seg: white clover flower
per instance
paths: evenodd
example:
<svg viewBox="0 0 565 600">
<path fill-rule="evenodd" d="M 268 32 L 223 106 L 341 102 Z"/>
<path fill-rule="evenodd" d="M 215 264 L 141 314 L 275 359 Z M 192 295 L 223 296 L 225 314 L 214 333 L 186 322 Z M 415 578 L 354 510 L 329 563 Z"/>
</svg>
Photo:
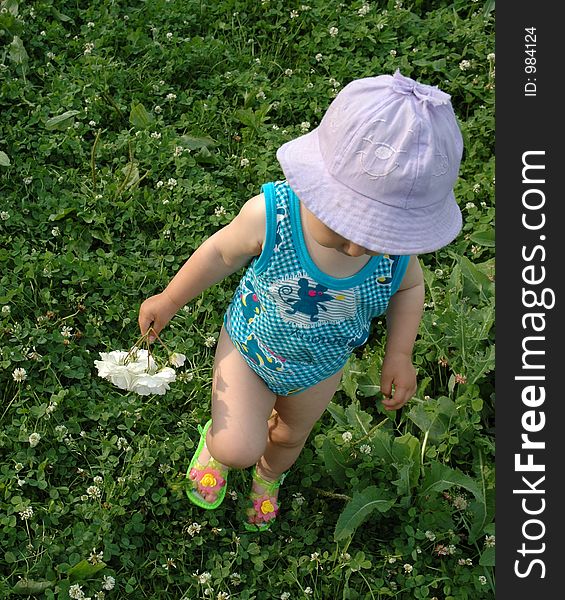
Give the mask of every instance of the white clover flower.
<svg viewBox="0 0 565 600">
<path fill-rule="evenodd" d="M 201 531 L 202 526 L 199 524 L 194 522 L 189 526 L 188 526 L 186 530 L 188 534 L 192 537 Z"/>
<path fill-rule="evenodd" d="M 341 85 L 336 79 L 332 77 L 328 81 L 332 86 L 335 89 L 339 88 Z"/>
<path fill-rule="evenodd" d="M 369 13 L 370 9 L 370 6 L 368 2 L 366 2 L 358 9 L 357 14 L 360 16 L 365 16 Z"/>
<path fill-rule="evenodd" d="M 475 204 L 472 202 L 468 202 L 465 204 L 465 208 L 468 210 L 470 210 L 476 208 Z"/>
<path fill-rule="evenodd" d="M 413 566 L 410 564 L 407 563 L 403 565 L 403 566 L 405 573 L 411 573 L 413 570 Z"/>
<path fill-rule="evenodd" d="M 256 97 L 257 99 L 264 100 L 266 99 L 266 96 L 263 90 L 259 90 L 261 91 L 257 92 Z"/>
<path fill-rule="evenodd" d="M 166 95 L 166 100 L 171 101 L 177 98 L 176 94 L 172 93 L 170 93 Z"/>
<path fill-rule="evenodd" d="M 69 338 L 72 336 L 72 332 L 73 328 L 69 326 L 63 326 L 60 332 L 61 336 L 65 338 Z"/>
<path fill-rule="evenodd" d="M 99 552 L 99 553 L 96 552 L 96 548 L 93 548 L 93 549 L 89 556 L 88 560 L 91 564 L 95 565 L 100 563 L 103 562 L 103 552 Z"/>
<path fill-rule="evenodd" d="M 459 66 L 460 70 L 464 71 L 469 69 L 471 66 L 471 62 L 468 60 L 462 60 L 459 64 Z"/>
<path fill-rule="evenodd" d="M 300 493 L 294 493 L 293 496 L 299 506 L 303 504 L 305 501 L 305 497 Z"/>
<path fill-rule="evenodd" d="M 175 352 L 169 356 L 169 363 L 174 367 L 182 367 L 184 364 L 186 360 L 186 356 L 183 354 Z"/>
<path fill-rule="evenodd" d="M 35 447 L 39 444 L 41 437 L 42 436 L 38 433 L 35 432 L 29 435 L 28 441 L 30 445 L 31 448 Z"/>
<path fill-rule="evenodd" d="M 89 486 L 86 491 L 88 497 L 95 499 L 100 499 L 102 495 L 102 493 L 99 487 L 92 485 L 94 486 Z"/>
<path fill-rule="evenodd" d="M 219 207 L 216 207 L 214 212 L 215 216 L 220 217 L 225 215 L 226 214 L 226 210 L 225 207 L 221 206 L 217 206 Z"/>
<path fill-rule="evenodd" d="M 93 28 L 95 27 L 95 23 L 93 22 L 88 22 L 87 25 L 88 28 Z"/>
<path fill-rule="evenodd" d="M 293 19 L 298 17 L 299 16 L 299 12 L 296 10 L 292 10 L 290 13 L 290 18 Z"/>
<path fill-rule="evenodd" d="M 359 447 L 359 451 L 364 454 L 370 455 L 372 451 L 371 446 L 367 444 L 364 444 Z"/>
<path fill-rule="evenodd" d="M 289 600 L 290 598 L 290 593 L 288 592 L 283 592 L 280 597 L 280 600 Z"/>
<path fill-rule="evenodd" d="M 321 62 L 323 59 L 323 55 L 320 53 L 319 53 L 315 55 L 315 59 L 317 62 Z"/>
<path fill-rule="evenodd" d="M 493 535 L 486 535 L 485 539 L 484 544 L 486 547 L 495 547 L 495 536 Z"/>
<path fill-rule="evenodd" d="M 153 110 L 156 114 L 158 114 L 162 113 L 162 107 L 160 105 L 156 105 Z"/>
<path fill-rule="evenodd" d="M 78 584 L 74 584 L 69 587 L 68 593 L 69 597 L 74 600 L 83 600 L 85 599 L 85 595 L 80 585 Z"/>
<path fill-rule="evenodd" d="M 397 51 L 395 49 L 391 49 L 389 52 L 390 55 L 394 57 L 397 55 Z"/>
<path fill-rule="evenodd" d="M 319 561 L 319 552 L 313 552 L 315 553 L 311 553 L 310 560 L 311 562 L 315 561 Z"/>
<path fill-rule="evenodd" d="M 304 590 L 304 594 L 307 595 L 311 595 L 313 592 L 312 588 L 308 586 Z"/>
<path fill-rule="evenodd" d="M 103 478 L 100 476 L 96 476 L 93 478 L 93 482 L 97 485 L 99 485 L 103 483 Z"/>
<path fill-rule="evenodd" d="M 173 33 L 169 32 L 166 34 L 166 38 L 170 40 L 171 39 L 173 38 Z"/>
<path fill-rule="evenodd" d="M 342 438 L 345 443 L 347 443 L 351 441 L 353 436 L 351 432 L 347 431 L 342 434 Z"/>
<path fill-rule="evenodd" d="M 32 176 L 28 176 L 23 179 L 23 183 L 26 185 L 30 185 L 32 183 L 33 179 L 33 177 Z"/>
<path fill-rule="evenodd" d="M 484 576 L 482 575 L 478 577 L 478 579 L 482 586 L 487 584 L 487 578 Z"/>
<path fill-rule="evenodd" d="M 156 139 L 160 139 L 162 134 L 159 132 L 152 132 L 150 135 L 151 138 Z"/>
<path fill-rule="evenodd" d="M 216 343 L 216 339 L 215 336 L 211 335 L 209 336 L 207 336 L 204 342 L 204 345 L 209 348 L 213 347 Z"/>
<path fill-rule="evenodd" d="M 108 591 L 112 590 L 115 586 L 115 579 L 114 577 L 107 575 L 109 576 L 104 576 L 102 586 L 104 590 Z"/>
<path fill-rule="evenodd" d="M 14 469 L 17 473 L 18 472 L 24 468 L 24 465 L 21 463 L 19 462 L 14 465 Z"/>
<path fill-rule="evenodd" d="M 51 229 L 52 236 L 56 237 L 60 236 L 60 230 L 58 226 L 56 226 Z"/>
<path fill-rule="evenodd" d="M 203 585 L 207 584 L 211 579 L 211 575 L 209 572 L 205 572 L 199 575 L 197 571 L 195 574 L 194 572 L 194 576 L 197 577 L 199 583 Z"/>
<path fill-rule="evenodd" d="M 487 59 L 490 61 L 494 62 L 495 60 L 495 53 L 490 53 L 487 55 Z"/>
<path fill-rule="evenodd" d="M 428 530 L 425 532 L 425 536 L 428 540 L 432 541 L 435 541 L 436 537 L 435 533 L 430 530 Z"/>
<path fill-rule="evenodd" d="M 167 181 L 167 187 L 170 189 L 172 189 L 177 186 L 178 183 L 176 179 L 174 178 L 169 178 Z"/>
<path fill-rule="evenodd" d="M 217 594 L 216 600 L 229 600 L 230 597 L 228 593 L 222 591 Z"/>
<path fill-rule="evenodd" d="M 10 218 L 10 214 L 6 211 L 1 211 L 0 214 L 0 219 L 4 221 L 6 221 Z"/>
<path fill-rule="evenodd" d="M 156 184 L 156 188 L 159 189 L 164 186 L 164 182 L 162 181 L 158 181 Z"/>
<path fill-rule="evenodd" d="M 7 315 L 10 314 L 11 310 L 10 306 L 9 305 L 5 305 L 3 306 L 2 307 L 1 312 L 3 315 Z"/>
<path fill-rule="evenodd" d="M 95 127 L 97 125 L 96 121 L 92 120 L 90 120 L 88 124 L 90 125 L 88 126 Z"/>
<path fill-rule="evenodd" d="M 247 167 L 250 163 L 249 159 L 245 158 L 242 158 L 240 161 L 240 166 L 243 167 Z"/>
<path fill-rule="evenodd" d="M 289 68 L 287 68 L 286 70 L 285 68 L 284 74 L 287 76 L 291 76 L 293 74 L 293 70 Z"/>
<path fill-rule="evenodd" d="M 338 35 L 339 31 L 337 27 L 333 26 L 329 28 L 329 33 L 331 37 L 335 37 Z"/>
<path fill-rule="evenodd" d="M 180 146 L 176 146 L 173 153 L 175 157 L 182 155 L 184 148 Z"/>
<path fill-rule="evenodd" d="M 32 507 L 27 507 L 20 511 L 19 514 L 21 519 L 24 520 L 28 520 L 32 518 L 34 513 Z"/>
<path fill-rule="evenodd" d="M 303 121 L 300 126 L 301 131 L 305 133 L 305 132 L 309 131 L 309 130 L 311 126 L 310 122 L 306 121 Z"/>
<path fill-rule="evenodd" d="M 94 44 L 89 42 L 90 43 L 86 43 L 84 47 L 84 55 L 88 55 L 92 53 L 92 51 L 94 48 Z"/>
</svg>

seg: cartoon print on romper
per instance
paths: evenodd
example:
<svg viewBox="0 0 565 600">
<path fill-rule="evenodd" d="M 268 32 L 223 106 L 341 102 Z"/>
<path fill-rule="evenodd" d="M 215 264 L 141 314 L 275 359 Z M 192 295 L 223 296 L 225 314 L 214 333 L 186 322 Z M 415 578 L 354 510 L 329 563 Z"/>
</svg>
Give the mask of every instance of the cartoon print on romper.
<svg viewBox="0 0 565 600">
<path fill-rule="evenodd" d="M 253 333 L 252 333 L 247 337 L 245 342 L 240 342 L 234 339 L 234 343 L 238 350 L 252 362 L 260 367 L 262 367 L 272 371 L 283 371 L 284 367 L 283 363 L 284 359 L 269 352 L 266 348 L 264 351 Z"/>
<path fill-rule="evenodd" d="M 248 278 L 244 283 L 240 297 L 243 309 L 242 310 L 244 319 L 248 324 L 252 322 L 258 314 L 259 314 L 264 310 L 257 295 L 256 291 L 251 281 Z"/>
<path fill-rule="evenodd" d="M 285 321 L 289 321 L 305 327 L 310 327 L 322 322 L 335 322 L 354 317 L 356 313 L 355 294 L 350 290 L 334 291 L 303 276 L 288 280 L 275 282 L 271 287 L 272 296 L 277 306 L 279 314 Z"/>
</svg>

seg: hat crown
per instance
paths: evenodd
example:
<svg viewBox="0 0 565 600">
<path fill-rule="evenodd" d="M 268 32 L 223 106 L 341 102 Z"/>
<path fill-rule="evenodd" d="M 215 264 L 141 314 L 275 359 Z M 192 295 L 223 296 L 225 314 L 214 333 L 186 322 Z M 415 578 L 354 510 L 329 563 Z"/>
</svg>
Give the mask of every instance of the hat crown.
<svg viewBox="0 0 565 600">
<path fill-rule="evenodd" d="M 454 186 L 458 173 L 463 147 L 462 137 L 450 101 L 450 96 L 437 88 L 419 83 L 401 75 L 398 70 L 393 76 L 386 75 L 356 80 L 344 87 L 329 107 L 318 128 L 320 151 L 328 171 L 336 180 L 356 192 L 378 202 L 399 208 L 421 208 L 444 200 Z"/>
</svg>

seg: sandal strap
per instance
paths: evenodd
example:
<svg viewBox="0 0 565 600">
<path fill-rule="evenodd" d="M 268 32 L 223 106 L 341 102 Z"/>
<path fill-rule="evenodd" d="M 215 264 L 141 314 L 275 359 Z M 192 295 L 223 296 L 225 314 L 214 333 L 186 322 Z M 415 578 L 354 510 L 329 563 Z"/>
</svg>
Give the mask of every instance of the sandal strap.
<svg viewBox="0 0 565 600">
<path fill-rule="evenodd" d="M 252 477 L 255 482 L 262 486 L 265 490 L 265 494 L 271 495 L 275 491 L 280 487 L 289 472 L 282 473 L 275 481 L 268 481 L 262 478 L 257 471 L 256 465 L 254 466 L 252 472 Z"/>
</svg>

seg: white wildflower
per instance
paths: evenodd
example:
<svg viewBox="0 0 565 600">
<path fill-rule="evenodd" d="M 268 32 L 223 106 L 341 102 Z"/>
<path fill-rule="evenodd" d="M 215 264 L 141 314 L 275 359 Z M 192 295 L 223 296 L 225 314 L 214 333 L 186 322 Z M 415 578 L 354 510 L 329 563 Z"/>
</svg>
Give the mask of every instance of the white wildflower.
<svg viewBox="0 0 565 600">
<path fill-rule="evenodd" d="M 100 499 L 102 495 L 102 493 L 99 487 L 92 485 L 94 486 L 89 486 L 86 491 L 87 495 L 91 498 L 96 499 Z"/>
<path fill-rule="evenodd" d="M 395 49 L 391 49 L 389 52 L 390 55 L 394 57 L 397 55 L 397 51 Z"/>
<path fill-rule="evenodd" d="M 305 133 L 309 130 L 311 126 L 310 122 L 306 121 L 303 121 L 300 126 L 301 131 L 304 133 Z"/>
<path fill-rule="evenodd" d="M 80 585 L 78 584 L 74 584 L 69 587 L 68 593 L 69 597 L 74 600 L 84 600 L 85 596 Z"/>
<path fill-rule="evenodd" d="M 28 520 L 32 518 L 33 516 L 33 511 L 32 507 L 27 507 L 20 511 L 19 514 L 21 519 L 24 520 Z"/>
<path fill-rule="evenodd" d="M 226 210 L 225 207 L 221 206 L 217 206 L 219 207 L 216 207 L 214 212 L 215 216 L 220 217 L 225 215 L 226 214 Z"/>
<path fill-rule="evenodd" d="M 298 492 L 299 493 L 294 493 L 293 496 L 299 506 L 301 505 L 305 502 L 305 498 L 302 494 Z"/>
<path fill-rule="evenodd" d="M 28 441 L 30 445 L 30 447 L 36 447 L 39 443 L 41 437 L 42 436 L 38 433 L 35 432 L 29 435 Z"/>
<path fill-rule="evenodd" d="M 342 434 L 342 438 L 345 443 L 347 443 L 351 441 L 353 436 L 351 432 L 347 431 Z"/>
<path fill-rule="evenodd" d="M 487 584 L 487 580 L 485 576 L 482 575 L 478 577 L 478 579 L 482 586 Z"/>
<path fill-rule="evenodd" d="M 160 139 L 162 134 L 159 132 L 152 132 L 150 135 L 151 138 L 156 139 Z"/>
<path fill-rule="evenodd" d="M 211 335 L 209 336 L 207 336 L 204 342 L 204 345 L 209 348 L 213 347 L 216 343 L 216 339 L 215 336 Z"/>
<path fill-rule="evenodd" d="M 51 229 L 51 234 L 55 237 L 61 236 L 60 235 L 60 230 L 58 226 L 56 226 Z"/>
<path fill-rule="evenodd" d="M 411 573 L 413 570 L 413 566 L 410 564 L 407 563 L 403 566 L 405 573 Z"/>
<path fill-rule="evenodd" d="M 315 55 L 315 58 L 317 62 L 321 62 L 323 59 L 323 55 L 320 53 L 319 53 Z"/>
<path fill-rule="evenodd" d="M 115 578 L 111 576 L 107 575 L 108 576 L 104 576 L 102 585 L 103 589 L 108 591 L 112 590 L 115 586 Z"/>
<path fill-rule="evenodd" d="M 27 376 L 27 371 L 23 368 L 17 368 L 12 372 L 12 376 L 14 380 L 15 381 L 19 383 L 20 383 L 26 380 Z"/>
<path fill-rule="evenodd" d="M 186 360 L 186 356 L 184 354 L 175 352 L 176 353 L 172 353 L 169 357 L 169 363 L 174 367 L 182 367 L 184 364 Z"/>
<path fill-rule="evenodd" d="M 196 523 L 192 523 L 191 525 L 186 528 L 187 533 L 192 537 L 201 531 L 202 526 L 200 524 Z"/>
<path fill-rule="evenodd" d="M 205 572 L 199 575 L 197 571 L 195 574 L 194 572 L 194 576 L 197 577 L 199 583 L 203 585 L 207 584 L 211 579 L 211 575 L 209 572 Z"/>
<path fill-rule="evenodd" d="M 487 547 L 495 547 L 495 536 L 493 535 L 487 535 L 485 538 L 484 545 Z"/>
<path fill-rule="evenodd" d="M 357 14 L 360 16 L 365 16 L 369 13 L 370 9 L 370 6 L 368 2 L 366 2 L 358 9 Z"/>
<path fill-rule="evenodd" d="M 307 595 L 311 595 L 313 592 L 312 588 L 308 586 L 304 590 L 304 594 Z"/>
<path fill-rule="evenodd" d="M 10 218 L 10 214 L 6 211 L 1 211 L 0 214 L 0 219 L 4 221 L 6 221 Z"/>
<path fill-rule="evenodd" d="M 250 163 L 249 159 L 245 158 L 242 158 L 240 161 L 240 166 L 243 167 L 247 167 Z"/>
<path fill-rule="evenodd" d="M 370 455 L 372 451 L 371 446 L 367 444 L 364 444 L 359 447 L 359 451 L 364 454 Z"/>
<path fill-rule="evenodd" d="M 487 59 L 492 62 L 496 61 L 495 60 L 495 53 L 490 53 L 487 55 Z"/>
<path fill-rule="evenodd" d="M 471 62 L 468 60 L 462 60 L 459 64 L 459 66 L 460 70 L 464 71 L 469 69 L 471 66 Z"/>
<path fill-rule="evenodd" d="M 229 600 L 230 597 L 228 593 L 222 591 L 217 594 L 216 600 Z"/>
<path fill-rule="evenodd" d="M 299 12 L 296 10 L 292 10 L 290 13 L 290 18 L 293 19 L 298 17 L 299 16 Z"/>
<path fill-rule="evenodd" d="M 28 176 L 23 179 L 23 183 L 26 185 L 30 185 L 32 183 L 33 179 L 33 177 L 32 176 Z"/>
<path fill-rule="evenodd" d="M 61 336 L 65 338 L 69 338 L 72 336 L 72 332 L 73 328 L 69 326 L 63 326 L 60 332 Z"/>
<path fill-rule="evenodd" d="M 256 94 L 256 98 L 260 100 L 265 100 L 266 98 L 266 96 L 263 90 L 261 90 Z"/>
<path fill-rule="evenodd" d="M 162 113 L 162 107 L 160 105 L 156 105 L 153 110 L 156 114 L 158 114 Z"/>
<path fill-rule="evenodd" d="M 178 183 L 176 179 L 172 178 L 169 178 L 167 181 L 167 187 L 169 187 L 169 189 L 172 189 L 177 186 Z"/>
<path fill-rule="evenodd" d="M 166 95 L 166 100 L 171 101 L 177 98 L 176 94 L 172 93 L 170 93 Z"/>
<path fill-rule="evenodd" d="M 331 37 L 335 37 L 338 35 L 339 31 L 337 27 L 333 26 L 329 28 L 329 33 Z"/>
<path fill-rule="evenodd" d="M 93 549 L 89 556 L 88 560 L 91 564 L 95 565 L 100 563 L 103 562 L 103 552 L 99 552 L 99 553 L 96 552 L 96 548 L 93 548 Z"/>
<path fill-rule="evenodd" d="M 287 76 L 291 76 L 293 74 L 293 70 L 289 68 L 287 68 L 286 70 L 285 68 L 284 74 Z"/>
</svg>

